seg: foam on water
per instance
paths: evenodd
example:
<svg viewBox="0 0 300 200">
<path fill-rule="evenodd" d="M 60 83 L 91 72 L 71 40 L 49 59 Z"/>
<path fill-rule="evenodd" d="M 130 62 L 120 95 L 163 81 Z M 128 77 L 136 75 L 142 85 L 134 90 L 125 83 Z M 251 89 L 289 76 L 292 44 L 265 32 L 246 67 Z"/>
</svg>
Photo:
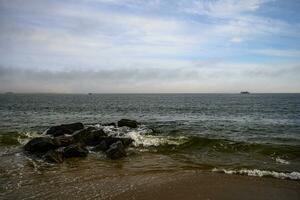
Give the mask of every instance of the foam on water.
<svg viewBox="0 0 300 200">
<path fill-rule="evenodd" d="M 19 143 L 19 144 L 24 145 L 31 139 L 37 137 L 41 136 L 38 132 L 28 131 L 26 132 L 21 132 L 17 139 Z"/>
<path fill-rule="evenodd" d="M 135 129 L 131 129 L 127 127 L 122 127 L 116 128 L 112 126 L 107 126 L 95 125 L 96 128 L 103 128 L 103 129 L 107 134 L 111 136 L 124 137 L 128 137 L 134 140 L 134 141 L 133 145 L 137 147 L 145 147 L 165 145 L 179 145 L 183 143 L 185 138 L 184 136 L 178 137 L 162 136 L 152 135 L 153 131 L 146 126 L 142 125 Z"/>
<path fill-rule="evenodd" d="M 278 157 L 274 159 L 276 160 L 275 161 L 281 164 L 285 164 L 286 165 L 290 164 L 290 162 L 279 157 Z"/>
<path fill-rule="evenodd" d="M 219 169 L 215 168 L 211 171 L 216 172 L 222 172 L 228 174 L 237 174 L 244 175 L 261 177 L 265 176 L 269 176 L 281 179 L 285 179 L 300 180 L 300 172 L 289 172 L 291 173 L 285 172 L 267 171 L 268 170 L 248 169 L 233 170 Z"/>
<path fill-rule="evenodd" d="M 126 134 L 126 135 L 134 140 L 134 145 L 138 147 L 139 146 L 147 147 L 151 146 L 155 146 L 166 145 L 166 144 L 171 145 L 180 145 L 182 142 L 182 140 L 177 139 L 170 137 L 162 136 L 144 135 L 141 133 L 137 131 L 132 131 Z M 183 137 L 182 138 L 183 140 Z"/>
</svg>

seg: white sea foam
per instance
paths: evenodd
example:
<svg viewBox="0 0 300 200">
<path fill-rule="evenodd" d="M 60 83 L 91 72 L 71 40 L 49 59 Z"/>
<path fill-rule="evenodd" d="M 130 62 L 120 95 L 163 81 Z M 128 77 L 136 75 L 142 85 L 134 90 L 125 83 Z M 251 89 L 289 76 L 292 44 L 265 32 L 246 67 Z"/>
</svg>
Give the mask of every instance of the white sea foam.
<svg viewBox="0 0 300 200">
<path fill-rule="evenodd" d="M 22 132 L 21 134 L 17 139 L 20 144 L 25 145 L 29 140 L 33 138 L 38 137 L 41 135 L 37 133 L 39 132 Z"/>
<path fill-rule="evenodd" d="M 112 126 L 103 126 L 99 125 L 101 126 L 95 126 L 98 128 L 103 128 L 104 132 L 111 136 L 124 137 L 128 137 L 134 140 L 133 145 L 137 147 L 143 147 L 158 146 L 167 144 L 172 145 L 178 145 L 183 143 L 185 138 L 186 137 L 174 138 L 176 137 L 161 136 L 151 135 L 152 132 L 153 134 L 153 130 L 143 125 L 142 125 L 135 129 L 133 129 L 126 127 L 121 127 L 117 128 Z"/>
<path fill-rule="evenodd" d="M 290 162 L 281 158 L 277 157 L 276 159 L 275 157 L 275 161 L 281 164 L 286 164 L 286 165 L 290 164 Z"/>
<path fill-rule="evenodd" d="M 254 169 L 253 170 L 247 169 L 233 170 L 219 169 L 215 168 L 211 171 L 216 172 L 222 172 L 228 174 L 237 174 L 244 175 L 261 177 L 265 176 L 269 176 L 281 179 L 285 179 L 300 180 L 300 172 L 296 172 L 286 173 L 282 172 L 270 171 Z"/>
<path fill-rule="evenodd" d="M 137 146 L 149 147 L 150 146 L 158 146 L 167 144 L 172 145 L 178 145 L 182 143 L 183 142 L 182 139 L 178 138 L 177 139 L 169 137 L 161 136 L 145 135 L 137 131 L 132 131 L 126 134 L 126 135 L 134 140 L 134 145 Z"/>
</svg>

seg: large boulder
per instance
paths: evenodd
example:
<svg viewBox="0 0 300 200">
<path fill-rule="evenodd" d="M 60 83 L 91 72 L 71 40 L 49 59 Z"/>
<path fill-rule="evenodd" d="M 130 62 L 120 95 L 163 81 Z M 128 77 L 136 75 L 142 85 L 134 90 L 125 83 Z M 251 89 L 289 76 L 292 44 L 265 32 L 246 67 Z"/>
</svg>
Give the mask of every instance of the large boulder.
<svg viewBox="0 0 300 200">
<path fill-rule="evenodd" d="M 58 147 L 64 147 L 74 143 L 75 141 L 73 137 L 74 136 L 68 135 L 61 135 L 59 136 L 54 138 L 53 140 L 54 144 Z"/>
<path fill-rule="evenodd" d="M 117 141 L 119 142 L 114 143 L 111 145 L 110 145 L 109 149 L 105 152 L 107 157 L 111 159 L 118 159 L 126 156 L 126 153 L 125 148 L 122 142 L 121 141 Z"/>
<path fill-rule="evenodd" d="M 118 127 L 121 127 L 126 126 L 130 128 L 137 128 L 139 124 L 137 121 L 128 119 L 123 119 L 119 120 L 117 124 L 118 124 Z"/>
<path fill-rule="evenodd" d="M 48 162 L 53 163 L 62 163 L 64 160 L 63 152 L 58 149 L 56 150 L 50 150 L 44 155 L 44 159 Z"/>
<path fill-rule="evenodd" d="M 73 144 L 68 146 L 63 149 L 63 154 L 65 158 L 78 157 L 86 157 L 88 154 L 88 150 L 80 144 Z"/>
<path fill-rule="evenodd" d="M 94 146 L 98 144 L 102 141 L 103 137 L 107 136 L 107 135 L 102 129 L 96 130 L 95 130 L 92 128 L 87 128 L 75 132 L 72 136 L 73 136 L 75 142 L 80 143 L 84 145 L 90 146 Z"/>
<path fill-rule="evenodd" d="M 32 153 L 44 153 L 52 149 L 55 149 L 56 147 L 56 146 L 52 139 L 47 137 L 38 137 L 30 140 L 24 147 L 25 151 Z"/>
<path fill-rule="evenodd" d="M 84 128 L 84 125 L 81 123 L 73 123 L 71 124 L 64 124 L 57 126 L 50 127 L 46 132 L 47 135 L 58 136 L 66 134 L 71 134 L 76 131 L 79 130 L 80 130 Z"/>
</svg>

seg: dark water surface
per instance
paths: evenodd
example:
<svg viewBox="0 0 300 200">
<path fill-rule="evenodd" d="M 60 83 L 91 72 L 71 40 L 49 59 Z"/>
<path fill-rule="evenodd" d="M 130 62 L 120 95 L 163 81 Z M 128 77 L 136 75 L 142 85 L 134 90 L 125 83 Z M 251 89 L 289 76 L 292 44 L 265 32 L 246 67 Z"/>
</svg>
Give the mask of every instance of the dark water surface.
<svg viewBox="0 0 300 200">
<path fill-rule="evenodd" d="M 298 180 L 300 179 L 300 94 L 252 94 L 248 95 L 232 94 L 95 94 L 91 95 L 63 94 L 0 94 L 0 176 L 1 192 L 8 194 L 17 188 L 21 190 L 44 179 L 39 174 L 46 176 L 59 177 L 65 177 L 61 184 L 66 183 L 73 178 L 69 173 L 74 170 L 81 173 L 87 169 L 97 169 L 97 177 L 102 176 L 101 172 L 109 170 L 119 170 L 120 174 L 129 174 L 133 175 L 150 172 L 188 170 L 192 169 L 258 176 L 268 176 Z M 88 158 L 74 161 L 70 160 L 60 165 L 48 165 L 44 163 L 31 160 L 22 154 L 21 147 L 31 138 L 37 136 L 50 126 L 64 123 L 81 122 L 87 125 L 96 126 L 100 123 L 117 121 L 122 118 L 136 119 L 143 124 L 137 129 L 127 130 L 118 130 L 135 140 L 135 146 L 129 149 L 128 156 L 124 159 L 116 162 L 107 160 L 101 153 L 91 153 Z M 105 131 L 112 131 L 108 126 Z"/>
</svg>

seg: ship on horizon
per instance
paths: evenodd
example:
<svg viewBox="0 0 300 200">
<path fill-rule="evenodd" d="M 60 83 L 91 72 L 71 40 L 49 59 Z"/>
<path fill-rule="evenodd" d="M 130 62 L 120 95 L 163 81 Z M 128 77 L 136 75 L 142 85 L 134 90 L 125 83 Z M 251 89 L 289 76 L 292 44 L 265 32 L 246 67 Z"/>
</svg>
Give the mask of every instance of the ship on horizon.
<svg viewBox="0 0 300 200">
<path fill-rule="evenodd" d="M 250 94 L 250 92 L 246 91 L 241 91 L 240 94 Z"/>
</svg>

